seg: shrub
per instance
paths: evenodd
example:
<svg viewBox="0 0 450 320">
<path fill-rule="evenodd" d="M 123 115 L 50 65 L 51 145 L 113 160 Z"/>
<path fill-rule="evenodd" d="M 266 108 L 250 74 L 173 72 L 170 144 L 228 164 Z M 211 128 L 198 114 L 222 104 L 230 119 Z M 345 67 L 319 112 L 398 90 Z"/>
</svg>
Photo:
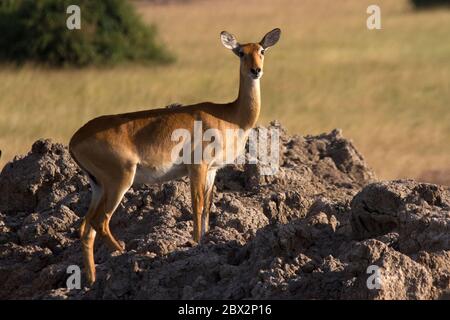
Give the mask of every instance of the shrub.
<svg viewBox="0 0 450 320">
<path fill-rule="evenodd" d="M 440 6 L 445 6 L 450 7 L 450 0 L 411 0 L 411 2 L 415 8 L 419 9 L 422 8 L 426 8 Z"/>
<path fill-rule="evenodd" d="M 58 66 L 65 65 L 83 66 L 91 64 L 114 64 L 122 61 L 161 62 L 170 62 L 173 58 L 162 45 L 157 42 L 155 26 L 145 26 L 135 12 L 133 7 L 124 0 L 104 0 L 98 1 L 82 0 L 0 0 L 0 60 L 21 63 L 29 61 Z M 66 25 L 66 21 L 69 16 L 66 12 L 67 6 L 77 4 L 81 10 L 81 29 L 69 30 Z"/>
</svg>

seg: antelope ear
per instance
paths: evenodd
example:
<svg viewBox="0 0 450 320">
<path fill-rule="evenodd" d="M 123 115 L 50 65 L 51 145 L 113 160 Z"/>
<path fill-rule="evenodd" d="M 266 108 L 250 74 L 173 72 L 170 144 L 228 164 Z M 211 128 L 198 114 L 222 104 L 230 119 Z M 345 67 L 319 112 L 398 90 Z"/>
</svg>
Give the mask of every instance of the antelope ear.
<svg viewBox="0 0 450 320">
<path fill-rule="evenodd" d="M 236 39 L 234 35 L 231 34 L 226 31 L 222 31 L 220 35 L 222 44 L 228 49 L 233 50 L 237 49 L 239 46 L 239 44 Z"/>
<path fill-rule="evenodd" d="M 278 42 L 279 39 L 281 34 L 281 30 L 278 28 L 276 28 L 266 34 L 260 42 L 260 45 L 265 49 L 270 47 L 274 45 Z"/>
</svg>

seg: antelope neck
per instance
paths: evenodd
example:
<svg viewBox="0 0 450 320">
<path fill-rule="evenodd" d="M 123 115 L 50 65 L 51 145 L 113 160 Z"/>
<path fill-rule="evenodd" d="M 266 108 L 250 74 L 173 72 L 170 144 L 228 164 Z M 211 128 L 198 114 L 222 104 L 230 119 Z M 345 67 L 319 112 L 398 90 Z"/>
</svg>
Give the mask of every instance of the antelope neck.
<svg viewBox="0 0 450 320">
<path fill-rule="evenodd" d="M 252 79 L 248 76 L 240 74 L 240 78 L 239 91 L 238 96 L 234 103 L 233 103 L 236 109 L 237 115 L 238 116 L 237 121 L 240 127 L 245 130 L 252 128 L 256 123 L 258 119 L 260 111 L 261 102 L 260 91 L 260 79 Z"/>
</svg>

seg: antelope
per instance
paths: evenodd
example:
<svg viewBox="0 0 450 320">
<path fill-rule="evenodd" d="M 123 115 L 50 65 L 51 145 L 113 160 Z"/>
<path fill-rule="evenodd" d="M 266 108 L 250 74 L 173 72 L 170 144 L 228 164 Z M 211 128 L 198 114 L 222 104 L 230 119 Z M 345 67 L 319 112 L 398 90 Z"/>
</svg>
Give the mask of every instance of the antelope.
<svg viewBox="0 0 450 320">
<path fill-rule="evenodd" d="M 240 80 L 238 97 L 232 102 L 223 104 L 206 102 L 185 106 L 179 106 L 98 117 L 88 122 L 77 131 L 70 140 L 69 149 L 72 157 L 79 166 L 88 176 L 92 192 L 91 203 L 80 227 L 80 234 L 87 281 L 91 286 L 95 281 L 94 242 L 97 233 L 101 236 L 112 250 L 125 251 L 124 247 L 111 233 L 109 223 L 114 212 L 128 189 L 135 184 L 144 184 L 159 183 L 188 176 L 190 181 L 193 218 L 193 239 L 198 243 L 209 227 L 209 216 L 212 199 L 212 193 L 216 172 L 224 164 L 219 161 L 201 161 L 197 163 L 176 163 L 171 155 L 177 142 L 172 140 L 172 132 L 178 129 L 184 129 L 193 134 L 195 121 L 202 121 L 202 130 L 213 129 L 223 132 L 228 129 L 243 130 L 244 135 L 234 141 L 241 153 L 245 148 L 245 143 L 250 131 L 255 125 L 259 117 L 261 104 L 260 91 L 260 80 L 263 74 L 264 55 L 266 50 L 277 43 L 282 30 L 276 28 L 265 35 L 259 43 L 239 44 L 235 36 L 225 31 L 220 34 L 222 44 L 240 58 Z M 221 143 L 219 150 L 225 148 L 225 143 Z"/>
</svg>

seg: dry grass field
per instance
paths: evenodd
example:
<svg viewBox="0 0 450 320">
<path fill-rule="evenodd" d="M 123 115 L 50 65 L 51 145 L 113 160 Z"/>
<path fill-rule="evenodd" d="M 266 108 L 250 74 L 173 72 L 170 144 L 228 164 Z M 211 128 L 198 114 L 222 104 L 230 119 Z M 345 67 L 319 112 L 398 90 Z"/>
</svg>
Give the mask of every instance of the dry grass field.
<svg viewBox="0 0 450 320">
<path fill-rule="evenodd" d="M 279 119 L 292 133 L 315 134 L 341 127 L 345 136 L 351 138 L 380 178 L 421 177 L 434 170 L 437 181 L 450 168 L 450 10 L 441 9 L 415 12 L 406 1 L 379 0 L 382 16 L 382 30 L 369 31 L 366 27 L 366 7 L 374 1 L 362 0 L 331 1 L 315 0 L 297 0 L 193 1 L 160 6 L 138 1 L 137 6 L 145 21 L 157 24 L 162 39 L 177 57 L 177 61 L 169 66 L 151 66 L 129 65 L 106 69 L 54 70 L 33 66 L 17 67 L 0 66 L 0 148 L 3 152 L 0 168 L 15 155 L 27 152 L 32 142 L 41 137 L 48 137 L 66 143 L 74 131 L 88 120 L 98 115 L 153 108 L 175 102 L 186 104 L 205 100 L 223 102 L 233 99 L 237 93 L 238 59 L 223 47 L 219 40 L 219 32 L 225 29 L 235 34 L 243 42 L 259 40 L 265 32 L 277 26 L 283 30 L 281 42 L 267 53 L 262 88 L 263 105 L 260 123 L 264 124 L 273 119 Z"/>
</svg>

